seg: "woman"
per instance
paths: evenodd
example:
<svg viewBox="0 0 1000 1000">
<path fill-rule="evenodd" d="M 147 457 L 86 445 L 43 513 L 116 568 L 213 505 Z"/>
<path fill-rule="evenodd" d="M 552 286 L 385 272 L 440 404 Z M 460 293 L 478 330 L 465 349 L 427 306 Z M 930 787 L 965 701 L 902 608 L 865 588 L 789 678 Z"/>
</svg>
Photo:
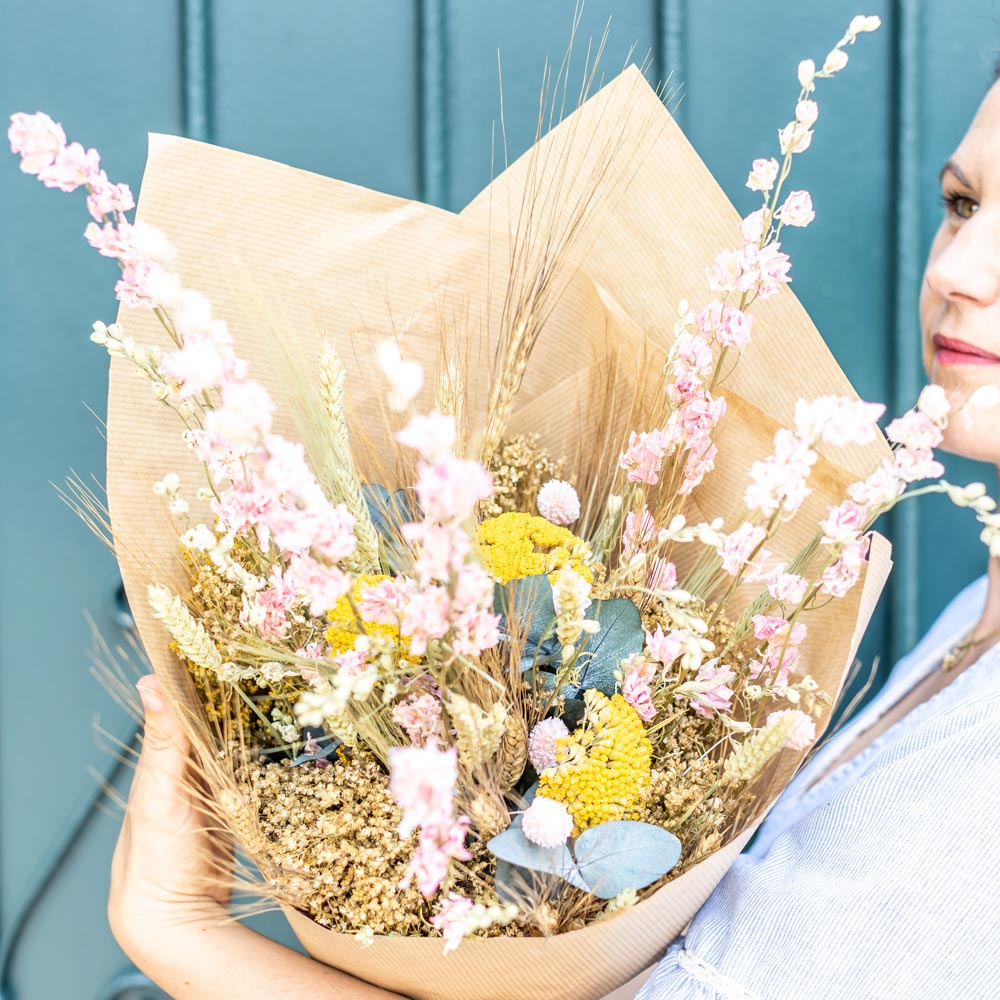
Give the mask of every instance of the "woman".
<svg viewBox="0 0 1000 1000">
<path fill-rule="evenodd" d="M 769 816 L 751 851 L 741 857 L 639 994 L 641 1000 L 817 1000 L 834 996 L 844 1000 L 1000 997 L 1000 911 L 992 891 L 1000 885 L 1000 839 L 994 829 L 996 804 L 1000 799 L 1000 650 L 991 648 L 1000 635 L 1000 560 L 993 558 L 987 576 L 960 593 L 913 653 L 899 663 L 877 700 L 799 774 Z M 139 687 L 146 707 L 147 737 L 115 857 L 109 911 L 115 936 L 139 967 L 179 1000 L 207 998 L 383 998 L 393 996 L 299 955 L 237 924 L 224 924 L 224 896 L 190 896 L 205 863 L 198 812 L 179 782 L 189 748 L 153 678 L 144 678 Z M 957 151 L 941 173 L 946 213 L 931 250 L 920 299 L 925 366 L 931 379 L 962 397 L 984 384 L 1000 385 L 1000 83 L 989 92 Z M 950 426 L 945 444 L 951 451 L 1000 465 L 1000 426 L 994 413 L 966 410 Z M 948 671 L 939 669 L 943 658 L 958 664 Z"/>
</svg>

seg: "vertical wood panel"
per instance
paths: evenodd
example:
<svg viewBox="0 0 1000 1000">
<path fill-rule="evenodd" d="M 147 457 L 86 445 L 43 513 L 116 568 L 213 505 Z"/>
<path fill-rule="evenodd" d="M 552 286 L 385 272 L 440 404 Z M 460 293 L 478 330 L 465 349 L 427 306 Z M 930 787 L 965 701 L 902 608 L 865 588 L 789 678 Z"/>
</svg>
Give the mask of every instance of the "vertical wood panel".
<svg viewBox="0 0 1000 1000">
<path fill-rule="evenodd" d="M 448 68 L 446 0 L 418 0 L 420 49 L 419 54 L 419 95 L 420 198 L 425 202 L 442 207 L 448 204 L 449 199 L 447 91 L 448 87 Z"/>
<path fill-rule="evenodd" d="M 417 34 L 417 3 L 394 0 L 299 0 L 293 7 L 264 0 L 215 0 L 213 6 L 214 142 L 281 161 L 409 198 L 419 195 L 418 137 Z"/>
<path fill-rule="evenodd" d="M 665 84 L 667 94 L 674 97 L 668 102 L 680 127 L 685 127 L 686 113 L 683 98 L 686 75 L 685 54 L 686 0 L 657 0 L 656 8 L 657 28 L 656 32 L 657 46 L 656 53 L 657 79 Z"/>
<path fill-rule="evenodd" d="M 183 130 L 186 136 L 203 141 L 210 141 L 213 133 L 212 122 L 212 61 L 211 0 L 181 0 L 181 29 Z"/>
<path fill-rule="evenodd" d="M 893 412 L 899 413 L 913 405 L 923 381 L 917 304 L 923 265 L 920 244 L 920 132 L 919 123 L 920 77 L 922 70 L 922 19 L 919 0 L 896 0 L 893 6 L 895 45 L 895 91 L 893 131 L 894 149 L 893 202 L 895 207 L 894 240 L 892 377 L 890 402 Z M 910 503 L 899 506 L 891 515 L 891 533 L 894 544 L 895 573 L 891 593 L 888 659 L 892 664 L 913 647 L 921 635 L 918 608 L 921 580 L 920 547 L 921 506 Z"/>
</svg>

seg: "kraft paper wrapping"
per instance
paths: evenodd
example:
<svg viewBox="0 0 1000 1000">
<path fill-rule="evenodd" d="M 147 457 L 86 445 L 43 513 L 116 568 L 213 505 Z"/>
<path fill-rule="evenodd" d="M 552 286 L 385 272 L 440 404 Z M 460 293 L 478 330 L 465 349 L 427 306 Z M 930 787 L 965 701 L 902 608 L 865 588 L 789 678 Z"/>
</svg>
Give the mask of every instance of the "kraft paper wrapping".
<svg viewBox="0 0 1000 1000">
<path fill-rule="evenodd" d="M 385 386 L 371 356 L 374 341 L 394 335 L 406 357 L 421 361 L 429 376 L 417 406 L 430 408 L 438 375 L 447 361 L 458 362 L 468 389 L 470 442 L 481 440 L 511 293 L 551 239 L 563 237 L 573 219 L 579 232 L 566 239 L 542 329 L 511 416 L 509 431 L 537 430 L 549 451 L 582 464 L 588 421 L 608 418 L 612 445 L 655 410 L 662 383 L 646 363 L 652 346 L 661 351 L 671 341 L 677 302 L 705 296 L 705 263 L 737 241 L 738 214 L 634 66 L 605 87 L 502 174 L 459 215 L 229 150 L 169 136 L 152 135 L 136 217 L 163 229 L 176 249 L 183 285 L 205 292 L 234 335 L 237 351 L 278 404 L 274 430 L 294 439 L 300 392 L 310 392 L 323 338 L 333 340 L 346 367 L 346 401 L 361 474 L 391 487 L 407 474 L 382 407 Z M 602 996 L 646 968 L 695 913 L 750 837 L 751 829 L 640 904 L 614 918 L 556 938 L 471 941 L 442 958 L 440 939 L 380 938 L 367 948 L 286 908 L 295 931 L 313 956 L 387 988 L 422 998 L 588 998 Z M 192 497 L 204 474 L 181 439 L 180 424 L 124 361 L 112 360 L 108 412 L 108 499 L 118 558 L 140 636 L 153 664 L 177 696 L 199 710 L 189 682 L 147 604 L 145 586 L 160 581 L 183 593 L 189 583 L 178 555 L 178 528 L 150 487 L 168 471 L 178 472 L 192 506 L 192 523 L 213 518 Z M 796 399 L 854 392 L 790 289 L 754 306 L 754 342 L 725 385 L 730 414 L 720 423 L 718 466 L 692 498 L 691 510 L 712 516 L 737 514 L 751 462 L 770 454 L 774 429 L 789 424 Z M 824 689 L 838 691 L 885 581 L 890 562 L 887 543 L 875 537 L 863 586 L 812 615 L 802 658 Z M 823 452 L 804 513 L 783 530 L 772 550 L 787 560 L 813 535 L 817 519 L 888 453 L 881 438 L 870 446 Z M 170 345 L 151 313 L 121 309 L 118 320 L 139 343 Z M 790 778 L 802 755 L 785 753 L 754 815 L 754 824 Z M 610 371 L 598 407 L 582 399 Z M 290 378 L 286 355 L 294 359 L 305 381 Z"/>
</svg>

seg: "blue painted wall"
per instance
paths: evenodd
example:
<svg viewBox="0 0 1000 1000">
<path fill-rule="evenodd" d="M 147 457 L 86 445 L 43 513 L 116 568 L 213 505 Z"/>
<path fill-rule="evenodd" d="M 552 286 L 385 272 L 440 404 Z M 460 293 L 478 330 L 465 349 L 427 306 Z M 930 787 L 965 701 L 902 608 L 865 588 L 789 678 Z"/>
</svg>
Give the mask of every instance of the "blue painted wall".
<svg viewBox="0 0 1000 1000">
<path fill-rule="evenodd" d="M 292 6 L 254 0 L 93 0 L 86 7 L 61 0 L 4 1 L 0 10 L 0 111 L 47 109 L 73 136 L 99 147 L 112 174 L 139 187 L 147 131 L 182 132 L 392 192 L 458 209 L 489 180 L 497 96 L 497 48 L 501 51 L 510 156 L 531 142 L 543 59 L 562 56 L 573 0 L 299 0 Z M 104 629 L 114 628 L 115 562 L 63 506 L 51 486 L 71 469 L 102 478 L 103 450 L 98 417 L 104 410 L 107 363 L 86 337 L 93 319 L 113 317 L 113 266 L 84 245 L 82 211 L 19 174 L 12 157 L 0 163 L 0 325 L 6 342 L 0 396 L 4 457 L 0 488 L 0 691 L 0 931 L 8 942 L 23 903 L 95 786 L 89 768 L 106 769 L 110 760 L 91 735 L 95 715 L 113 732 L 128 733 L 128 722 L 88 673 L 86 608 Z M 852 49 L 849 71 L 819 93 L 822 114 L 812 150 L 798 162 L 795 184 L 812 190 L 819 217 L 808 233 L 790 235 L 796 290 L 862 395 L 905 408 L 920 384 L 916 292 L 922 259 L 938 220 L 935 178 L 989 83 L 1000 33 L 996 0 L 874 0 L 865 12 L 881 14 L 886 29 Z M 756 207 L 743 183 L 749 158 L 773 153 L 774 128 L 786 119 L 800 57 L 821 58 L 857 10 L 853 0 L 802 0 L 794 5 L 750 0 L 589 0 L 580 35 L 598 34 L 614 15 L 604 61 L 608 74 L 621 66 L 631 45 L 652 56 L 653 75 L 684 87 L 677 117 L 738 207 Z M 83 829 L 23 928 L 9 964 L 9 984 L 21 1000 L 102 997 L 111 978 L 129 966 L 106 931 L 103 907 L 117 820 L 99 812 Z M 909 544 L 897 550 L 898 571 L 862 651 L 887 663 L 908 648 L 955 590 L 982 570 L 983 558 L 971 518 L 934 502 L 886 529 Z M 953 461 L 954 478 L 983 477 L 989 472 Z"/>
</svg>

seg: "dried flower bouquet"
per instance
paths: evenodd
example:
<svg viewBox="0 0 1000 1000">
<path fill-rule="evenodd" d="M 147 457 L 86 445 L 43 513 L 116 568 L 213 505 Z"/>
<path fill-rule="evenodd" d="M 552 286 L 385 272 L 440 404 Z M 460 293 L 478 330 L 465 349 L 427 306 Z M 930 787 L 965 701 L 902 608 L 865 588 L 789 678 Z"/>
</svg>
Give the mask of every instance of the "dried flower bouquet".
<svg viewBox="0 0 1000 1000">
<path fill-rule="evenodd" d="M 915 408 L 878 432 L 883 407 L 858 401 L 791 293 L 782 233 L 814 219 L 809 193 L 785 190 L 794 158 L 808 148 L 818 113 L 813 90 L 847 64 L 846 48 L 879 20 L 858 16 L 821 67 L 803 61 L 794 119 L 778 133 L 780 157 L 755 160 L 747 181 L 762 207 L 740 221 L 637 70 L 629 69 L 542 138 L 458 216 L 200 144 L 154 136 L 137 222 L 129 189 L 109 181 L 98 160 L 45 115 L 13 115 L 9 136 L 24 169 L 52 188 L 87 191 L 88 242 L 121 265 L 119 322 L 91 334 L 113 357 L 109 426 L 109 504 L 115 544 L 144 644 L 191 728 L 214 816 L 235 835 L 313 955 L 415 997 L 600 996 L 640 971 L 685 923 L 721 876 L 825 724 L 888 569 L 887 547 L 869 528 L 899 500 L 933 488 L 976 510 L 989 543 L 1000 530 L 982 486 L 910 485 L 943 474 L 933 454 L 951 409 L 941 390 L 926 388 Z M 287 224 L 309 204 L 294 235 Z"/>
</svg>

